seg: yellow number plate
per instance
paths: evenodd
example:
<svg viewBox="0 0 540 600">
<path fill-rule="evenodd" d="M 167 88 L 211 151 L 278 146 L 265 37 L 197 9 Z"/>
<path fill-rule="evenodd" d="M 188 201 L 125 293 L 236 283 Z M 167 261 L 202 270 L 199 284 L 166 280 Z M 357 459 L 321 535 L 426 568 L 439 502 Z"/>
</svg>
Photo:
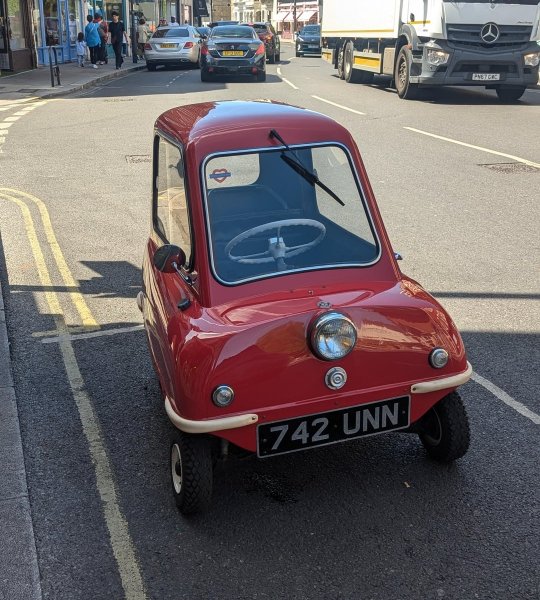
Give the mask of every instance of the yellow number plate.
<svg viewBox="0 0 540 600">
<path fill-rule="evenodd" d="M 174 48 L 178 45 L 177 44 L 171 43 L 163 43 L 162 45 L 161 43 L 161 48 Z"/>
<path fill-rule="evenodd" d="M 244 52 L 240 50 L 226 50 L 221 54 L 224 56 L 244 56 Z"/>
</svg>

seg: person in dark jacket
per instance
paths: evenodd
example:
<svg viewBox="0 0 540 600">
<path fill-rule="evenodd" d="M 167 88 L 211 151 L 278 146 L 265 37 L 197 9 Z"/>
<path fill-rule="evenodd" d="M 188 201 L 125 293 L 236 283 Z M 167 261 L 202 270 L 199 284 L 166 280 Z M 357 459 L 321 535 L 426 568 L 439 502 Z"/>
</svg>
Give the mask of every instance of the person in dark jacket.
<svg viewBox="0 0 540 600">
<path fill-rule="evenodd" d="M 119 16 L 118 12 L 114 11 L 112 13 L 112 21 L 109 25 L 109 31 L 111 38 L 111 43 L 115 54 L 116 62 L 116 69 L 120 68 L 123 62 L 122 53 L 122 45 L 124 38 L 127 40 L 127 36 L 123 22 L 119 20 Z"/>
<path fill-rule="evenodd" d="M 108 64 L 107 54 L 107 50 L 106 46 L 107 44 L 108 26 L 107 22 L 102 17 L 100 12 L 96 12 L 95 16 L 94 21 L 98 26 L 98 33 L 100 37 L 100 41 L 99 56 L 97 64 L 99 65 Z"/>
<path fill-rule="evenodd" d="M 93 68 L 97 69 L 97 61 L 99 57 L 98 53 L 100 46 L 100 39 L 99 34 L 97 30 L 98 26 L 97 24 L 93 22 L 93 17 L 88 14 L 87 19 L 88 22 L 85 28 L 85 40 L 90 53 L 90 57 L 91 63 Z"/>
</svg>

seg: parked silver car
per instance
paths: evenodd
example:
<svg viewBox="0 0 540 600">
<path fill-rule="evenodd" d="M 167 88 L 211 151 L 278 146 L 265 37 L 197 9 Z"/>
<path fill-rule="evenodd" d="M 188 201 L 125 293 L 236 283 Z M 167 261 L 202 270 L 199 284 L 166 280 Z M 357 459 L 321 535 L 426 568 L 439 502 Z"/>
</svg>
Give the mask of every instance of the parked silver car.
<svg viewBox="0 0 540 600">
<path fill-rule="evenodd" d="M 148 71 L 154 71 L 158 65 L 173 65 L 190 64 L 194 66 L 198 66 L 200 61 L 201 35 L 196 28 L 189 25 L 180 26 L 177 25 L 173 26 L 163 26 L 158 28 L 153 34 L 144 47 L 144 53 Z"/>
</svg>

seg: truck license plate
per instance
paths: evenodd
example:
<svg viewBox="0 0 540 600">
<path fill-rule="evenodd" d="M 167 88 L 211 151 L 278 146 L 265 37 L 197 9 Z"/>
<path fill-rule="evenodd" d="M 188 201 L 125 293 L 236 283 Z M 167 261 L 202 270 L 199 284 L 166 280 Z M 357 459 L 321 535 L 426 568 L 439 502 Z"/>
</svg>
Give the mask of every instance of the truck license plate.
<svg viewBox="0 0 540 600">
<path fill-rule="evenodd" d="M 258 425 L 257 433 L 258 457 L 264 457 L 293 452 L 313 447 L 332 444 L 364 436 L 368 436 L 409 427 L 410 400 L 408 396 L 401 397 L 313 415 L 277 422 Z"/>
<path fill-rule="evenodd" d="M 473 73 L 472 76 L 472 80 L 481 81 L 496 81 L 500 80 L 500 74 L 490 73 Z"/>
</svg>

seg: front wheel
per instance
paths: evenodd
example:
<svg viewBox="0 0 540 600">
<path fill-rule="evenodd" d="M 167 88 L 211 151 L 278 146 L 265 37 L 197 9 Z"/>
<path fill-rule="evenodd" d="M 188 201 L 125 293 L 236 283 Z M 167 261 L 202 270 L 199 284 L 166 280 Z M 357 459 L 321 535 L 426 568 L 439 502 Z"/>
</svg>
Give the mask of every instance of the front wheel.
<svg viewBox="0 0 540 600">
<path fill-rule="evenodd" d="M 155 64 L 147 63 L 147 70 L 150 71 L 156 71 L 156 66 Z"/>
<path fill-rule="evenodd" d="M 175 430 L 170 449 L 170 463 L 172 491 L 177 508 L 183 515 L 189 515 L 201 512 L 208 508 L 211 501 L 213 481 L 213 470 L 211 442 L 209 437 L 202 435 L 191 435 Z"/>
<path fill-rule="evenodd" d="M 497 87 L 496 90 L 499 100 L 506 103 L 510 102 L 514 102 L 518 100 L 522 97 L 525 92 L 527 88 L 524 86 L 519 87 Z"/>
<path fill-rule="evenodd" d="M 257 74 L 256 78 L 258 82 L 262 82 L 266 81 L 266 72 L 264 71 L 259 71 Z"/>
<path fill-rule="evenodd" d="M 400 51 L 396 63 L 394 77 L 398 96 L 403 99 L 415 99 L 418 95 L 418 84 L 412 83 L 410 82 L 412 63 L 412 53 L 409 48 L 403 46 Z"/>
<path fill-rule="evenodd" d="M 447 463 L 458 459 L 465 455 L 469 447 L 470 439 L 470 432 L 468 418 L 465 407 L 461 398 L 457 392 L 452 392 L 439 401 L 420 421 L 421 432 L 419 437 L 428 454 L 437 461 Z"/>
</svg>

